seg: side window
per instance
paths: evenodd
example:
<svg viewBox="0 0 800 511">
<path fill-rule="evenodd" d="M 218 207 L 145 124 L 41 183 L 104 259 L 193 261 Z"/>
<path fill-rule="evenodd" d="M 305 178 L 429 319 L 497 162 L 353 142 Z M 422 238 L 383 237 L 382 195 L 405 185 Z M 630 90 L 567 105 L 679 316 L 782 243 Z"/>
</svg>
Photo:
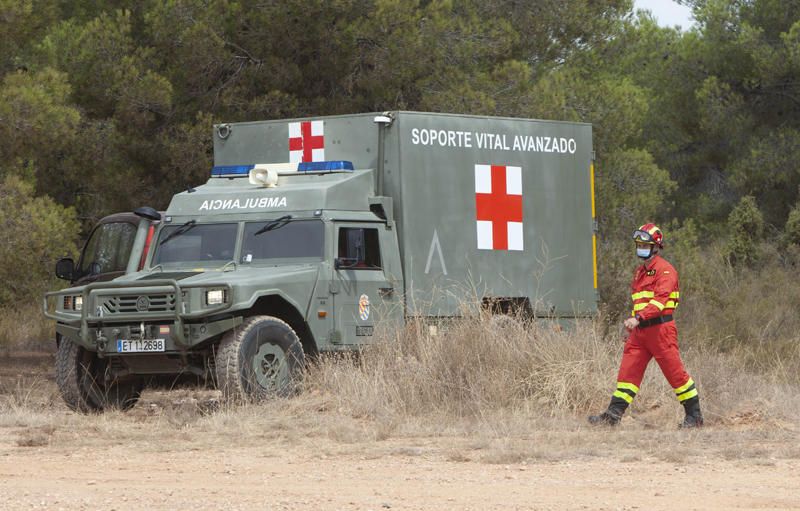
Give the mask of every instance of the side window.
<svg viewBox="0 0 800 511">
<path fill-rule="evenodd" d="M 354 269 L 381 269 L 381 261 L 378 230 L 371 228 L 343 228 L 339 228 L 338 251 L 338 258 L 348 267 Z"/>
<path fill-rule="evenodd" d="M 86 275 L 90 273 L 94 264 L 97 273 L 104 273 L 120 271 L 125 271 L 131 251 L 137 228 L 132 224 L 125 222 L 116 222 L 99 225 L 93 232 L 85 247 L 81 260 L 79 270 L 82 274 Z"/>
</svg>

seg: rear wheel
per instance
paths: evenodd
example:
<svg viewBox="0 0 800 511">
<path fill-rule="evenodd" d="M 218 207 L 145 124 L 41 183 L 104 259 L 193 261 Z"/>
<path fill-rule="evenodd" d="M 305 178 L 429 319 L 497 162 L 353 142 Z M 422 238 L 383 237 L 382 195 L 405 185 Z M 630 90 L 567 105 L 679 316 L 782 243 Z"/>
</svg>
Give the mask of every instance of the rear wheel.
<svg viewBox="0 0 800 511">
<path fill-rule="evenodd" d="M 61 338 L 56 355 L 56 380 L 62 398 L 70 409 L 83 413 L 100 412 L 107 409 L 115 409 L 128 410 L 136 404 L 143 388 L 143 382 L 138 379 L 130 378 L 123 380 L 115 378 L 109 372 L 106 359 L 99 358 L 96 353 L 89 351 L 67 338 Z"/>
<path fill-rule="evenodd" d="M 268 316 L 255 316 L 245 320 L 242 326 L 225 334 L 218 347 L 215 357 L 215 366 L 217 386 L 222 392 L 225 399 L 229 401 L 256 401 L 271 397 L 285 397 L 293 393 L 304 362 L 304 353 L 298 337 L 294 330 L 282 320 Z"/>
</svg>

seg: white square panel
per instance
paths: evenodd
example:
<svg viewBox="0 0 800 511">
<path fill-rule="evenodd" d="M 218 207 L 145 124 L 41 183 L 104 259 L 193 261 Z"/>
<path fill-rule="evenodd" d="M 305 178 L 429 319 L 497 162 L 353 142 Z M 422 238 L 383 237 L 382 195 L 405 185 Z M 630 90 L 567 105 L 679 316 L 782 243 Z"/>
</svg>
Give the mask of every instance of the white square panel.
<svg viewBox="0 0 800 511">
<path fill-rule="evenodd" d="M 487 165 L 475 165 L 475 189 L 476 193 L 481 193 L 488 194 L 492 192 L 491 179 L 491 166 Z"/>
<path fill-rule="evenodd" d="M 523 223 L 519 222 L 507 222 L 508 240 L 508 250 L 523 251 L 524 247 Z"/>
<path fill-rule="evenodd" d="M 492 222 L 488 221 L 477 221 L 477 243 L 478 249 L 491 250 L 493 249 L 493 235 Z"/>
<path fill-rule="evenodd" d="M 521 167 L 507 166 L 506 169 L 506 193 L 509 195 L 522 195 L 521 171 Z"/>
</svg>

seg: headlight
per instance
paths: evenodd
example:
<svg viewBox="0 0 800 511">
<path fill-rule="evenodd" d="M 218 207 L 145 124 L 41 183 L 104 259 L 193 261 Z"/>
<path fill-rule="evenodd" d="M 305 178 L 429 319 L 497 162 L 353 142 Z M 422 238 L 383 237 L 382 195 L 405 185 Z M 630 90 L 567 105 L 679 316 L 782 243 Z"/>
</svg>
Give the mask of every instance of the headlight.
<svg viewBox="0 0 800 511">
<path fill-rule="evenodd" d="M 82 308 L 82 295 L 65 295 L 63 299 L 63 309 L 68 311 L 73 310 L 80 311 Z"/>
<path fill-rule="evenodd" d="M 219 305 L 225 303 L 226 300 L 225 291 L 226 290 L 220 289 L 206 291 L 206 305 Z"/>
</svg>

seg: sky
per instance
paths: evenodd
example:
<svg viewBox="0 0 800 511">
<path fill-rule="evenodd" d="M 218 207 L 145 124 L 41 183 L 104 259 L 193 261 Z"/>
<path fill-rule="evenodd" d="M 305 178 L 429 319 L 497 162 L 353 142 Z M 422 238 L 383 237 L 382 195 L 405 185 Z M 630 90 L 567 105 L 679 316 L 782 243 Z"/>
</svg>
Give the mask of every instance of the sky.
<svg viewBox="0 0 800 511">
<path fill-rule="evenodd" d="M 652 12 L 660 26 L 671 27 L 675 25 L 679 25 L 685 30 L 691 28 L 693 21 L 691 18 L 691 9 L 686 6 L 680 5 L 671 0 L 634 0 L 634 9 L 646 9 Z"/>
</svg>

